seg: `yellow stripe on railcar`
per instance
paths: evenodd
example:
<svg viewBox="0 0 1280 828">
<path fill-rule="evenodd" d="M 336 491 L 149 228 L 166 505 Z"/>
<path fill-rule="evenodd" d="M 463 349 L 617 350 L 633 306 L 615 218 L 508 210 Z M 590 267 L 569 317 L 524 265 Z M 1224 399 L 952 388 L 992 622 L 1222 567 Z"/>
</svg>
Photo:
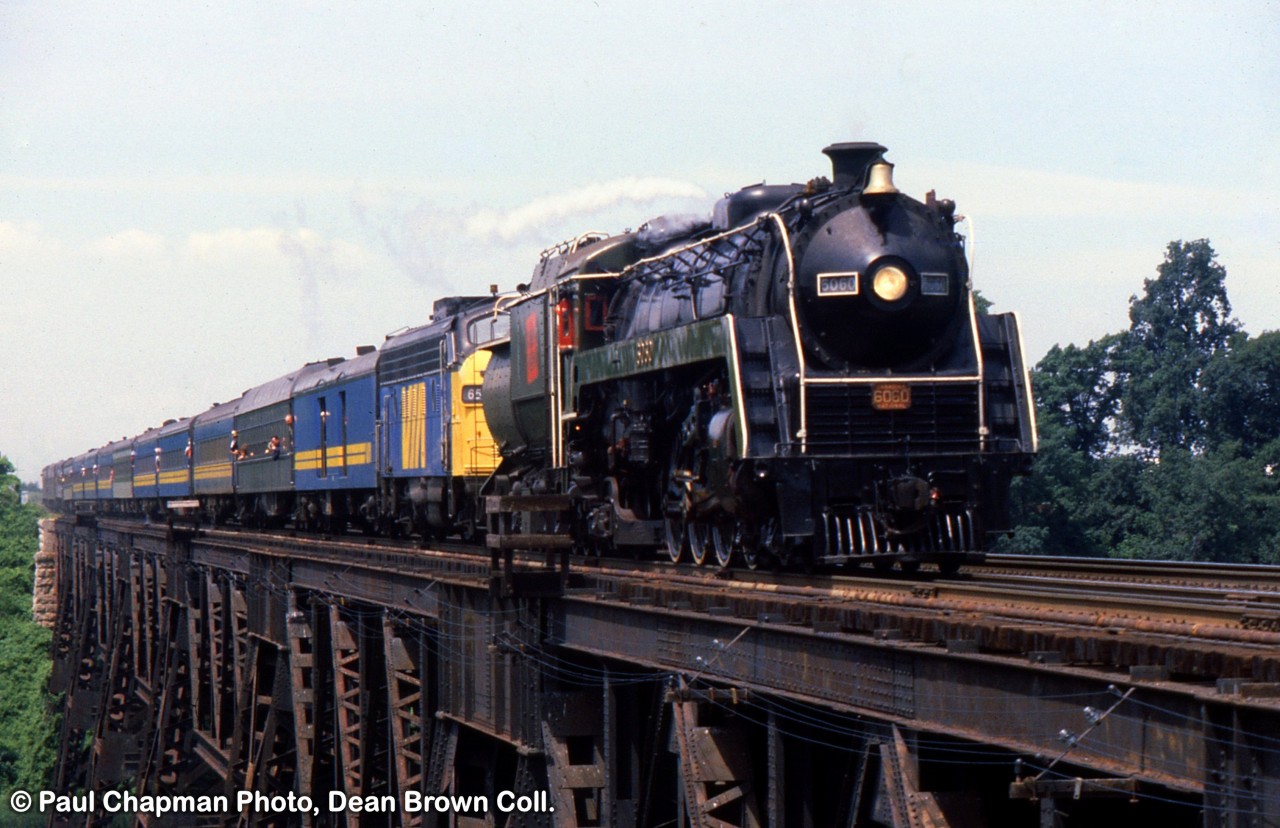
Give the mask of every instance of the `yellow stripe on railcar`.
<svg viewBox="0 0 1280 828">
<path fill-rule="evenodd" d="M 330 446 L 325 451 L 325 458 L 327 467 L 342 466 L 344 458 L 346 467 L 369 465 L 373 459 L 372 442 L 363 442 L 342 446 Z M 302 471 L 313 471 L 321 468 L 321 449 L 316 449 L 297 453 L 295 457 L 295 470 Z"/>
</svg>

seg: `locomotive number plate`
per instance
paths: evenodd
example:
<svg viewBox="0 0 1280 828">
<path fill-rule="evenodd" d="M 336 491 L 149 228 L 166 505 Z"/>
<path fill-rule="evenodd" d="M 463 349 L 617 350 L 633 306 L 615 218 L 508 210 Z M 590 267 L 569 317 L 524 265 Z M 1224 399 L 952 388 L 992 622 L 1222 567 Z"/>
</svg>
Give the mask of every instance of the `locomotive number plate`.
<svg viewBox="0 0 1280 828">
<path fill-rule="evenodd" d="M 483 400 L 482 385 L 463 385 L 461 392 L 461 396 L 463 404 L 481 404 Z"/>
<path fill-rule="evenodd" d="M 887 383 L 872 385 L 872 405 L 875 410 L 884 411 L 897 411 L 910 409 L 912 404 L 911 386 L 905 384 Z"/>
<path fill-rule="evenodd" d="M 818 274 L 817 278 L 818 292 L 819 297 L 838 296 L 848 296 L 859 295 L 859 272 L 832 272 Z"/>
</svg>

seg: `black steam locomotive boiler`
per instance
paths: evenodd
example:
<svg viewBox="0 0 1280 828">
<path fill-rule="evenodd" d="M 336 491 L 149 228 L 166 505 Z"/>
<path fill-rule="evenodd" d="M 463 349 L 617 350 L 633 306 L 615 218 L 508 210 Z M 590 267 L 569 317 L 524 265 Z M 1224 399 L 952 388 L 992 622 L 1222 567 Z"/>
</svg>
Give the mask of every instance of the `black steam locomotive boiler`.
<svg viewBox="0 0 1280 828">
<path fill-rule="evenodd" d="M 664 548 L 670 559 L 719 564 L 868 562 L 910 570 L 929 560 L 948 572 L 981 554 L 991 533 L 1007 528 L 1010 478 L 1026 469 L 1036 446 L 1033 404 L 1015 315 L 977 312 L 954 203 L 929 194 L 922 203 L 897 191 L 882 145 L 843 142 L 826 148 L 834 175 L 800 184 L 751 186 L 721 199 L 710 218 L 661 217 L 620 236 L 585 235 L 548 250 L 509 306 L 510 338 L 494 347 L 483 385 L 484 414 L 504 454 L 487 498 L 499 544 L 533 546 L 552 537 L 588 550 Z"/>
</svg>

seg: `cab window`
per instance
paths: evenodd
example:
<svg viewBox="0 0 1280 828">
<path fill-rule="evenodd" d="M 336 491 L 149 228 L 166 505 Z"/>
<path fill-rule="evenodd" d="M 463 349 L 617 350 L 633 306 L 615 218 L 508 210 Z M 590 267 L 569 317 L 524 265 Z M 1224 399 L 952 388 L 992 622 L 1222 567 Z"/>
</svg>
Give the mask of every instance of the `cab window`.
<svg viewBox="0 0 1280 828">
<path fill-rule="evenodd" d="M 468 339 L 474 345 L 479 346 L 498 339 L 509 337 L 509 314 L 503 313 L 482 317 L 472 321 L 468 326 Z"/>
</svg>

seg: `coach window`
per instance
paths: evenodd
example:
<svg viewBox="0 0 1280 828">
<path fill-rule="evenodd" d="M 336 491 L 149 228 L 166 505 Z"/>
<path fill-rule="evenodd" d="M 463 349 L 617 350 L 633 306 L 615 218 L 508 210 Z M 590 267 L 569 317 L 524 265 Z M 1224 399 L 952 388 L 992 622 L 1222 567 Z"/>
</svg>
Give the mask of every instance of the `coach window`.
<svg viewBox="0 0 1280 828">
<path fill-rule="evenodd" d="M 326 401 L 324 397 L 318 397 L 318 413 L 320 433 L 319 438 L 319 463 L 317 467 L 317 477 L 325 477 L 327 474 L 327 422 L 329 414 L 326 408 Z"/>
<path fill-rule="evenodd" d="M 347 473 L 348 429 L 348 422 L 346 402 L 346 391 L 339 391 L 339 410 L 341 418 L 341 467 L 343 475 Z"/>
</svg>

